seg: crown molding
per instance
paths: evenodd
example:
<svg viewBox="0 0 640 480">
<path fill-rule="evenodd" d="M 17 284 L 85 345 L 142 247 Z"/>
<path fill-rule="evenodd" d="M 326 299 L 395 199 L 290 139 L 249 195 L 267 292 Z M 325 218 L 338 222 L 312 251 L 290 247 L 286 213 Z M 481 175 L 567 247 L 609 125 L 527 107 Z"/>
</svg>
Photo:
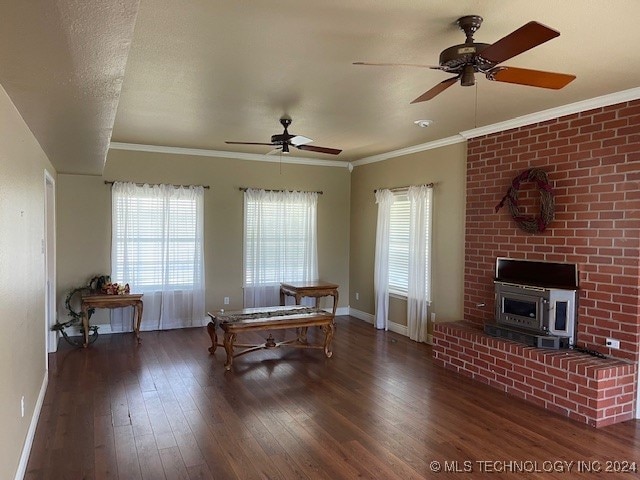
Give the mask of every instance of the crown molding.
<svg viewBox="0 0 640 480">
<path fill-rule="evenodd" d="M 150 145 L 114 142 L 110 144 L 109 149 L 197 156 L 213 157 L 266 162 L 333 167 L 348 168 L 350 172 L 357 166 L 384 161 L 389 159 L 463 142 L 473 138 L 512 129 L 553 119 L 572 114 L 638 99 L 640 98 L 640 87 L 634 88 L 573 103 L 514 118 L 509 120 L 461 132 L 456 135 L 433 141 L 380 154 L 362 158 L 352 162 L 306 158 L 288 155 L 275 157 L 266 155 L 202 149 Z"/>
<path fill-rule="evenodd" d="M 306 158 L 289 155 L 279 156 L 223 151 L 178 147 L 162 146 L 139 144 L 115 142 L 110 142 L 109 150 L 120 150 L 170 154 L 196 156 L 212 157 L 265 162 L 310 165 L 317 166 L 349 168 L 349 162 L 333 160 L 327 160 Z"/>
<path fill-rule="evenodd" d="M 522 116 L 509 120 L 461 132 L 459 134 L 467 140 L 473 138 L 504 131 L 524 126 L 538 123 L 581 112 L 634 100 L 640 98 L 640 87 L 634 88 L 573 103 L 558 107 L 553 108 Z"/>
<path fill-rule="evenodd" d="M 362 158 L 351 163 L 354 166 L 359 166 L 371 163 L 374 163 L 390 159 L 396 157 L 403 156 L 428 150 L 442 147 L 466 141 L 466 139 L 460 135 L 453 135 L 455 136 L 448 137 L 430 142 L 409 147 L 376 155 Z"/>
</svg>

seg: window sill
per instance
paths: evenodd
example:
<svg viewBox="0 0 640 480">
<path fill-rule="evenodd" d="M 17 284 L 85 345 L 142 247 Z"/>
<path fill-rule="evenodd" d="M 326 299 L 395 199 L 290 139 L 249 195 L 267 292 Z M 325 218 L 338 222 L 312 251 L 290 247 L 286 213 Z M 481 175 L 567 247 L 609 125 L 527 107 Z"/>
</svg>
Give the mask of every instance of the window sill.
<svg viewBox="0 0 640 480">
<path fill-rule="evenodd" d="M 407 301 L 407 295 L 405 294 L 396 293 L 390 292 L 389 295 L 389 297 L 398 299 Z"/>
</svg>

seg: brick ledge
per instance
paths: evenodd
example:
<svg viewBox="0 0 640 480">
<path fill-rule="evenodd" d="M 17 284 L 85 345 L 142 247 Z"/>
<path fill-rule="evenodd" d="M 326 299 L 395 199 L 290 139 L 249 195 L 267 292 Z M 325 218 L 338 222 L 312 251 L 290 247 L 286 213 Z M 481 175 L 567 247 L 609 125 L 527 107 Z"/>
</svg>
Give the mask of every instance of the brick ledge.
<svg viewBox="0 0 640 480">
<path fill-rule="evenodd" d="M 585 423 L 598 427 L 633 419 L 635 410 L 636 372 L 637 366 L 633 363 L 617 359 L 603 359 L 571 350 L 549 350 L 526 346 L 512 341 L 487 335 L 478 326 L 465 322 L 437 323 L 434 328 L 434 345 L 433 352 L 435 363 L 552 411 Z"/>
</svg>

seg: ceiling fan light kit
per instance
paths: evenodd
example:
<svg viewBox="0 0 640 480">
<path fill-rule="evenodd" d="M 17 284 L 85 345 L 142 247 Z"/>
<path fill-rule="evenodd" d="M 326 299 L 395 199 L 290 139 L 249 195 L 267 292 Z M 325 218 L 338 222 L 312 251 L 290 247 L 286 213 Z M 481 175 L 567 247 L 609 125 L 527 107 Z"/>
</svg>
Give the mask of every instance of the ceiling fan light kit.
<svg viewBox="0 0 640 480">
<path fill-rule="evenodd" d="M 441 82 L 411 102 L 416 103 L 430 100 L 460 80 L 461 86 L 475 86 L 475 73 L 483 73 L 488 80 L 551 89 L 561 89 L 576 78 L 575 75 L 510 67 L 499 64 L 552 39 L 561 34 L 557 31 L 534 21 L 529 22 L 496 42 L 491 44 L 475 42 L 473 36 L 482 24 L 483 18 L 478 15 L 468 15 L 459 18 L 456 23 L 466 36 L 465 43 L 448 47 L 440 53 L 438 66 L 407 64 L 400 64 L 353 62 L 357 65 L 390 66 L 414 66 L 439 70 L 456 75 Z"/>
</svg>

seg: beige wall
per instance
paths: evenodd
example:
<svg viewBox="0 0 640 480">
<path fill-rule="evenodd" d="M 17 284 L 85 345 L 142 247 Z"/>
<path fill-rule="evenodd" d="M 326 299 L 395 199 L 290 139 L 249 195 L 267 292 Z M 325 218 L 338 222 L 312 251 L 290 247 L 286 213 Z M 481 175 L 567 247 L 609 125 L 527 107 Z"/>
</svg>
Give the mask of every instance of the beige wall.
<svg viewBox="0 0 640 480">
<path fill-rule="evenodd" d="M 0 127 L 2 134 L 0 145 L 0 324 L 2 328 L 0 341 L 0 426 L 0 479 L 14 478 L 45 374 L 45 278 L 42 244 L 44 237 L 44 176 L 45 168 L 55 179 L 55 171 L 4 90 L 0 86 Z M 21 397 L 25 397 L 25 416 L 21 416 Z"/>
<path fill-rule="evenodd" d="M 121 180 L 152 183 L 205 184 L 212 188 L 205 191 L 205 230 L 206 306 L 208 310 L 242 308 L 242 273 L 243 195 L 240 186 L 279 189 L 320 190 L 324 192 L 318 200 L 318 249 L 320 278 L 340 284 L 340 307 L 348 304 L 349 280 L 349 222 L 350 176 L 348 168 L 285 164 L 220 158 L 112 150 L 108 156 L 104 177 L 60 175 L 58 189 L 59 241 L 65 245 L 59 249 L 58 266 L 59 306 L 64 300 L 65 293 L 70 289 L 83 284 L 93 275 L 110 272 L 110 251 L 111 219 L 110 188 L 103 180 Z M 108 323 L 105 311 L 94 323 Z M 223 306 L 224 296 L 230 297 L 230 305 Z"/>
<path fill-rule="evenodd" d="M 102 177 L 94 176 L 58 174 L 56 206 L 57 230 L 57 296 L 58 322 L 63 323 L 70 320 L 64 304 L 67 293 L 74 288 L 86 285 L 89 279 L 97 275 L 110 274 L 111 222 L 110 212 L 111 206 L 110 190 Z M 107 311 L 98 309 L 92 317 L 92 323 L 97 324 L 109 323 Z M 80 312 L 76 297 L 73 304 L 74 309 Z"/>
<path fill-rule="evenodd" d="M 461 320 L 463 313 L 464 218 L 465 201 L 466 141 L 453 145 L 356 167 L 352 173 L 351 192 L 350 295 L 349 303 L 352 308 L 368 314 L 374 314 L 374 289 L 373 284 L 377 211 L 374 190 L 378 188 L 389 188 L 434 182 L 433 254 L 432 275 L 432 312 L 436 312 L 436 321 Z M 401 325 L 406 325 L 406 302 L 393 298 L 390 301 L 390 320 Z M 354 297 L 359 293 L 359 301 Z"/>
</svg>

